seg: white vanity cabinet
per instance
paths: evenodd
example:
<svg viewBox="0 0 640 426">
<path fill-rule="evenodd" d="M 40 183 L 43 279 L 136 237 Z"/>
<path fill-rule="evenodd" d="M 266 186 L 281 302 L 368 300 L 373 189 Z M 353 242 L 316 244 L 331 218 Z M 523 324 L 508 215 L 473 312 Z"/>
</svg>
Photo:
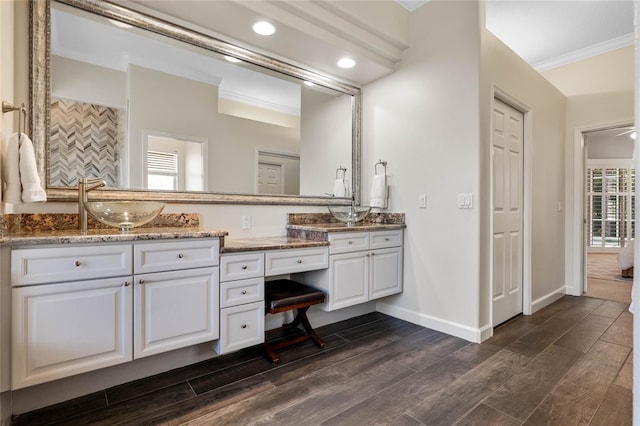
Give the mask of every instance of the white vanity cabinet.
<svg viewBox="0 0 640 426">
<path fill-rule="evenodd" d="M 219 354 L 224 354 L 264 342 L 265 320 L 264 301 L 264 262 L 265 254 L 261 252 L 247 252 L 249 253 L 225 254 L 221 255 L 220 282 L 220 338 L 214 345 L 215 351 Z"/>
<path fill-rule="evenodd" d="M 130 244 L 118 245 L 36 248 L 13 250 L 11 254 L 12 306 L 12 389 L 17 389 L 125 362 L 132 360 L 132 279 L 131 275 L 132 249 Z"/>
<path fill-rule="evenodd" d="M 157 240 L 128 243 L 92 244 L 12 249 L 11 254 L 12 317 L 12 389 L 17 389 L 129 361 L 154 354 L 217 339 L 219 334 L 219 238 Z"/>
<path fill-rule="evenodd" d="M 402 292 L 402 267 L 403 251 L 402 247 L 403 237 L 403 230 L 391 230 L 389 231 L 354 232 L 343 232 L 329 233 L 328 238 L 330 242 L 329 257 L 329 268 L 325 270 L 306 273 L 303 277 L 304 282 L 322 290 L 327 293 L 327 302 L 318 306 L 327 312 L 366 302 L 379 298 Z"/>
</svg>

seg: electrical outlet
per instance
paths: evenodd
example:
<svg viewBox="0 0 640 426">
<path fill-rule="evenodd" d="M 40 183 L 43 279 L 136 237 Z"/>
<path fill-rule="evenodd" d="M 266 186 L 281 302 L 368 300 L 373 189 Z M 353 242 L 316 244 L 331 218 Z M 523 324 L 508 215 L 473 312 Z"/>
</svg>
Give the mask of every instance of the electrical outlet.
<svg viewBox="0 0 640 426">
<path fill-rule="evenodd" d="M 426 194 L 419 194 L 418 199 L 418 207 L 421 208 L 426 208 Z"/>
<path fill-rule="evenodd" d="M 244 231 L 245 230 L 251 229 L 251 216 L 242 216 L 241 223 L 241 227 Z"/>
</svg>

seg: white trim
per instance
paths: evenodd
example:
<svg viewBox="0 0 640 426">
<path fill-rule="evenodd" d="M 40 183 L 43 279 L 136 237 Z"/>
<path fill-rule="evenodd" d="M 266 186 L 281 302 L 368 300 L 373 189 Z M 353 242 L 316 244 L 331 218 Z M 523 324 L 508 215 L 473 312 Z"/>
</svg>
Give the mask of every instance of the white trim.
<svg viewBox="0 0 640 426">
<path fill-rule="evenodd" d="M 454 322 L 404 308 L 381 302 L 376 302 L 376 311 L 419 325 L 476 343 L 481 343 L 483 338 L 488 338 L 487 334 L 492 328 L 488 325 L 478 329 Z"/>
<path fill-rule="evenodd" d="M 567 287 L 561 286 L 555 290 L 533 301 L 532 306 L 532 313 L 536 312 L 541 309 L 547 306 L 563 297 L 567 292 Z"/>
<path fill-rule="evenodd" d="M 498 99 L 523 113 L 524 117 L 523 150 L 524 161 L 523 170 L 523 240 L 522 277 L 523 315 L 529 315 L 533 314 L 532 292 L 532 193 L 533 168 L 532 163 L 532 134 L 533 112 L 531 107 L 492 83 L 490 102 L 490 129 L 492 129 L 494 101 Z M 492 211 L 493 189 L 493 178 L 492 161 L 490 160 L 489 168 L 490 180 L 490 212 Z M 490 289 L 489 294 L 489 302 L 490 322 L 493 327 L 493 299 Z M 493 281 L 493 260 L 490 255 L 489 270 L 489 286 Z M 489 150 L 493 145 L 493 132 L 489 131 Z M 493 235 L 493 221 L 491 218 L 489 228 L 489 235 Z M 489 253 L 493 252 L 492 239 L 489 243 Z"/>
<path fill-rule="evenodd" d="M 625 47 L 633 45 L 634 41 L 634 37 L 633 32 L 625 35 L 590 46 L 562 55 L 539 62 L 532 65 L 535 70 L 539 72 L 543 72 L 548 70 L 579 61 Z"/>
<path fill-rule="evenodd" d="M 572 231 L 572 239 L 567 238 L 566 243 L 572 247 L 571 252 L 573 260 L 565 280 L 567 294 L 580 297 L 584 292 L 586 283 L 585 268 L 586 243 L 584 239 L 585 201 L 585 147 L 583 133 L 633 125 L 633 120 L 626 119 L 618 121 L 575 127 L 573 131 L 573 187 L 569 189 L 568 193 L 573 195 L 573 216 L 566 218 L 572 221 L 564 226 Z"/>
</svg>

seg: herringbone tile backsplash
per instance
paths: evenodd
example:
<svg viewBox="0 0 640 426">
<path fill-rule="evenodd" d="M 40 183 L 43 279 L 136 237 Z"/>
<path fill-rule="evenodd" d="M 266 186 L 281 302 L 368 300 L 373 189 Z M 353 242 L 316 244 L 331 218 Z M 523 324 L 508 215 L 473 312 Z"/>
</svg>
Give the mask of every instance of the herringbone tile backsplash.
<svg viewBox="0 0 640 426">
<path fill-rule="evenodd" d="M 108 187 L 119 187 L 119 152 L 124 126 L 122 119 L 124 112 L 117 109 L 98 105 L 73 101 L 52 97 L 51 106 L 51 130 L 49 146 L 49 186 L 77 186 L 78 177 L 102 177 L 106 182 Z"/>
</svg>

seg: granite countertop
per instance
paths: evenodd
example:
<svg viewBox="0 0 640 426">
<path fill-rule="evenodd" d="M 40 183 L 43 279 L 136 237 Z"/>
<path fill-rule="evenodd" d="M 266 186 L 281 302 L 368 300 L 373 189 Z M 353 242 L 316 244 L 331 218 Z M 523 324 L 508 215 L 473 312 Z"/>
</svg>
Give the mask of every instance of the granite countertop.
<svg viewBox="0 0 640 426">
<path fill-rule="evenodd" d="M 117 228 L 101 229 L 90 229 L 85 233 L 79 230 L 72 229 L 58 230 L 32 230 L 21 232 L 3 232 L 0 238 L 0 245 L 11 246 L 27 245 L 52 244 L 92 243 L 101 242 L 122 242 L 152 240 L 221 237 L 228 235 L 228 231 L 218 230 L 207 230 L 196 227 L 159 227 L 157 228 L 136 228 L 130 232 L 122 233 Z"/>
<path fill-rule="evenodd" d="M 268 237 L 240 238 L 236 239 L 232 238 L 225 238 L 223 245 L 220 249 L 221 253 L 228 253 L 250 251 L 273 250 L 292 249 L 329 246 L 329 241 L 315 241 L 297 238 L 283 236 L 281 237 Z"/>
<path fill-rule="evenodd" d="M 286 226 L 288 230 L 321 232 L 349 232 L 394 230 L 405 229 L 407 224 L 401 223 L 396 223 L 386 224 L 366 222 L 357 222 L 354 226 L 348 227 L 343 223 L 339 222 L 329 222 L 327 223 L 290 224 Z"/>
</svg>

